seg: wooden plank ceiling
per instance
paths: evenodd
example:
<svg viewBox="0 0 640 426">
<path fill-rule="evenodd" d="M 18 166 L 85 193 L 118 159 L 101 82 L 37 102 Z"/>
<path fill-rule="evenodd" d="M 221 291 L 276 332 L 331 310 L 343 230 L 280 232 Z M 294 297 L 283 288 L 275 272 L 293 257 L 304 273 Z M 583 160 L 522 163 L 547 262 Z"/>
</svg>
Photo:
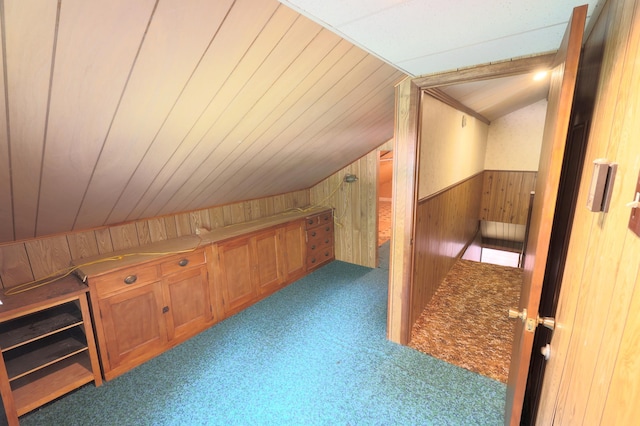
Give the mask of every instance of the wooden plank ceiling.
<svg viewBox="0 0 640 426">
<path fill-rule="evenodd" d="M 0 243 L 207 207 L 308 188 L 393 137 L 394 85 L 404 74 L 274 0 L 59 0 L 5 0 L 0 10 L 2 27 L 0 100 Z"/>
</svg>

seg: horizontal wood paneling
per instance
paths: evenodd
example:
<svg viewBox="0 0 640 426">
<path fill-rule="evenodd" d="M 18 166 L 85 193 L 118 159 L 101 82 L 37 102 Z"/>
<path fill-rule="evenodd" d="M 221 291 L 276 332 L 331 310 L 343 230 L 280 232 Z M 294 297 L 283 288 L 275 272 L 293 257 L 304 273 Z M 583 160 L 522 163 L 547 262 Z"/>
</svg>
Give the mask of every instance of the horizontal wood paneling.
<svg viewBox="0 0 640 426">
<path fill-rule="evenodd" d="M 481 199 L 481 190 L 484 176 L 480 173 L 446 190 L 419 202 L 416 213 L 416 225 L 414 244 L 414 252 L 413 275 L 411 293 L 410 325 L 414 323 L 435 292 L 458 257 L 462 255 L 462 251 L 474 238 L 478 229 L 478 215 Z"/>
<path fill-rule="evenodd" d="M 507 171 L 489 170 L 484 172 L 484 177 L 480 215 L 481 220 L 514 224 L 526 225 L 530 200 L 530 193 L 535 190 L 535 184 L 537 172 L 519 171 Z"/>
<path fill-rule="evenodd" d="M 115 1 L 105 2 L 55 2 L 13 1 L 0 8 L 3 30 L 0 89 L 0 243 L 135 222 L 138 243 L 194 230 L 190 221 L 206 223 L 203 216 L 163 230 L 160 222 L 144 224 L 151 218 L 305 190 L 393 137 L 394 84 L 405 74 L 275 0 L 165 0 Z M 121 238 L 104 238 L 96 245 L 99 251 L 135 243 L 133 229 L 123 228 Z M 262 207 L 255 204 L 234 213 L 234 221 L 260 216 Z"/>
<path fill-rule="evenodd" d="M 308 207 L 310 202 L 309 191 L 303 190 L 266 198 L 171 215 L 86 231 L 68 233 L 0 245 L 0 281 L 5 288 L 47 276 L 69 266 L 71 261 L 145 245 L 149 243 L 195 234 L 197 228 L 211 229 L 237 223 L 248 222 L 298 208 Z"/>
</svg>

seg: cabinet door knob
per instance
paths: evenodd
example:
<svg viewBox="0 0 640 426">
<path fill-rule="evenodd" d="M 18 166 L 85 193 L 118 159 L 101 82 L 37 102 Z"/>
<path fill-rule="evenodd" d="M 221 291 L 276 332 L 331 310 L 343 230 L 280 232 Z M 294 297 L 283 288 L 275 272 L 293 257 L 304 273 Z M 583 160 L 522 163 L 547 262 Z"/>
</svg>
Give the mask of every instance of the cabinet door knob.
<svg viewBox="0 0 640 426">
<path fill-rule="evenodd" d="M 162 310 L 162 313 L 168 313 L 169 311 L 169 306 L 164 306 Z"/>
<path fill-rule="evenodd" d="M 187 266 L 189 262 L 189 260 L 185 258 L 184 258 L 180 260 L 179 259 L 178 265 L 182 267 Z"/>
<path fill-rule="evenodd" d="M 135 283 L 137 280 L 137 276 L 135 275 L 130 275 L 124 278 L 124 283 L 129 285 Z"/>
</svg>

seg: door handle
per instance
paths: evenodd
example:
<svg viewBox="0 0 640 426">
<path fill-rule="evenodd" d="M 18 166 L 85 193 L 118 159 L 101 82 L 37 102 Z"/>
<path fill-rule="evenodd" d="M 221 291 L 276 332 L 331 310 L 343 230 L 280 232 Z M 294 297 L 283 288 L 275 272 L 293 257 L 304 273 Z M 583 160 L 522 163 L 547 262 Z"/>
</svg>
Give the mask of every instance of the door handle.
<svg viewBox="0 0 640 426">
<path fill-rule="evenodd" d="M 527 309 L 525 308 L 521 311 L 515 310 L 517 309 L 510 308 L 508 311 L 508 315 L 510 319 L 514 319 L 518 318 L 522 320 L 522 322 L 525 322 L 527 318 Z"/>
</svg>

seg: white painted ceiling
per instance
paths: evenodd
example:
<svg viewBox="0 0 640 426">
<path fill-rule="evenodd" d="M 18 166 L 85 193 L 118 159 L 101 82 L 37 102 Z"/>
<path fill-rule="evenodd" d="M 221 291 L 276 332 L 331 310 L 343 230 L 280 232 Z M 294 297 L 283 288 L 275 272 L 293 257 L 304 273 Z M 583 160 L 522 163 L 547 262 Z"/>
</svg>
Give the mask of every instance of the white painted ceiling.
<svg viewBox="0 0 640 426">
<path fill-rule="evenodd" d="M 519 57 L 554 51 L 558 48 L 573 8 L 586 3 L 589 7 L 588 19 L 602 6 L 603 0 L 538 0 L 534 1 L 514 0 L 452 0 L 279 0 L 285 4 L 410 75 L 418 76 Z"/>
</svg>

